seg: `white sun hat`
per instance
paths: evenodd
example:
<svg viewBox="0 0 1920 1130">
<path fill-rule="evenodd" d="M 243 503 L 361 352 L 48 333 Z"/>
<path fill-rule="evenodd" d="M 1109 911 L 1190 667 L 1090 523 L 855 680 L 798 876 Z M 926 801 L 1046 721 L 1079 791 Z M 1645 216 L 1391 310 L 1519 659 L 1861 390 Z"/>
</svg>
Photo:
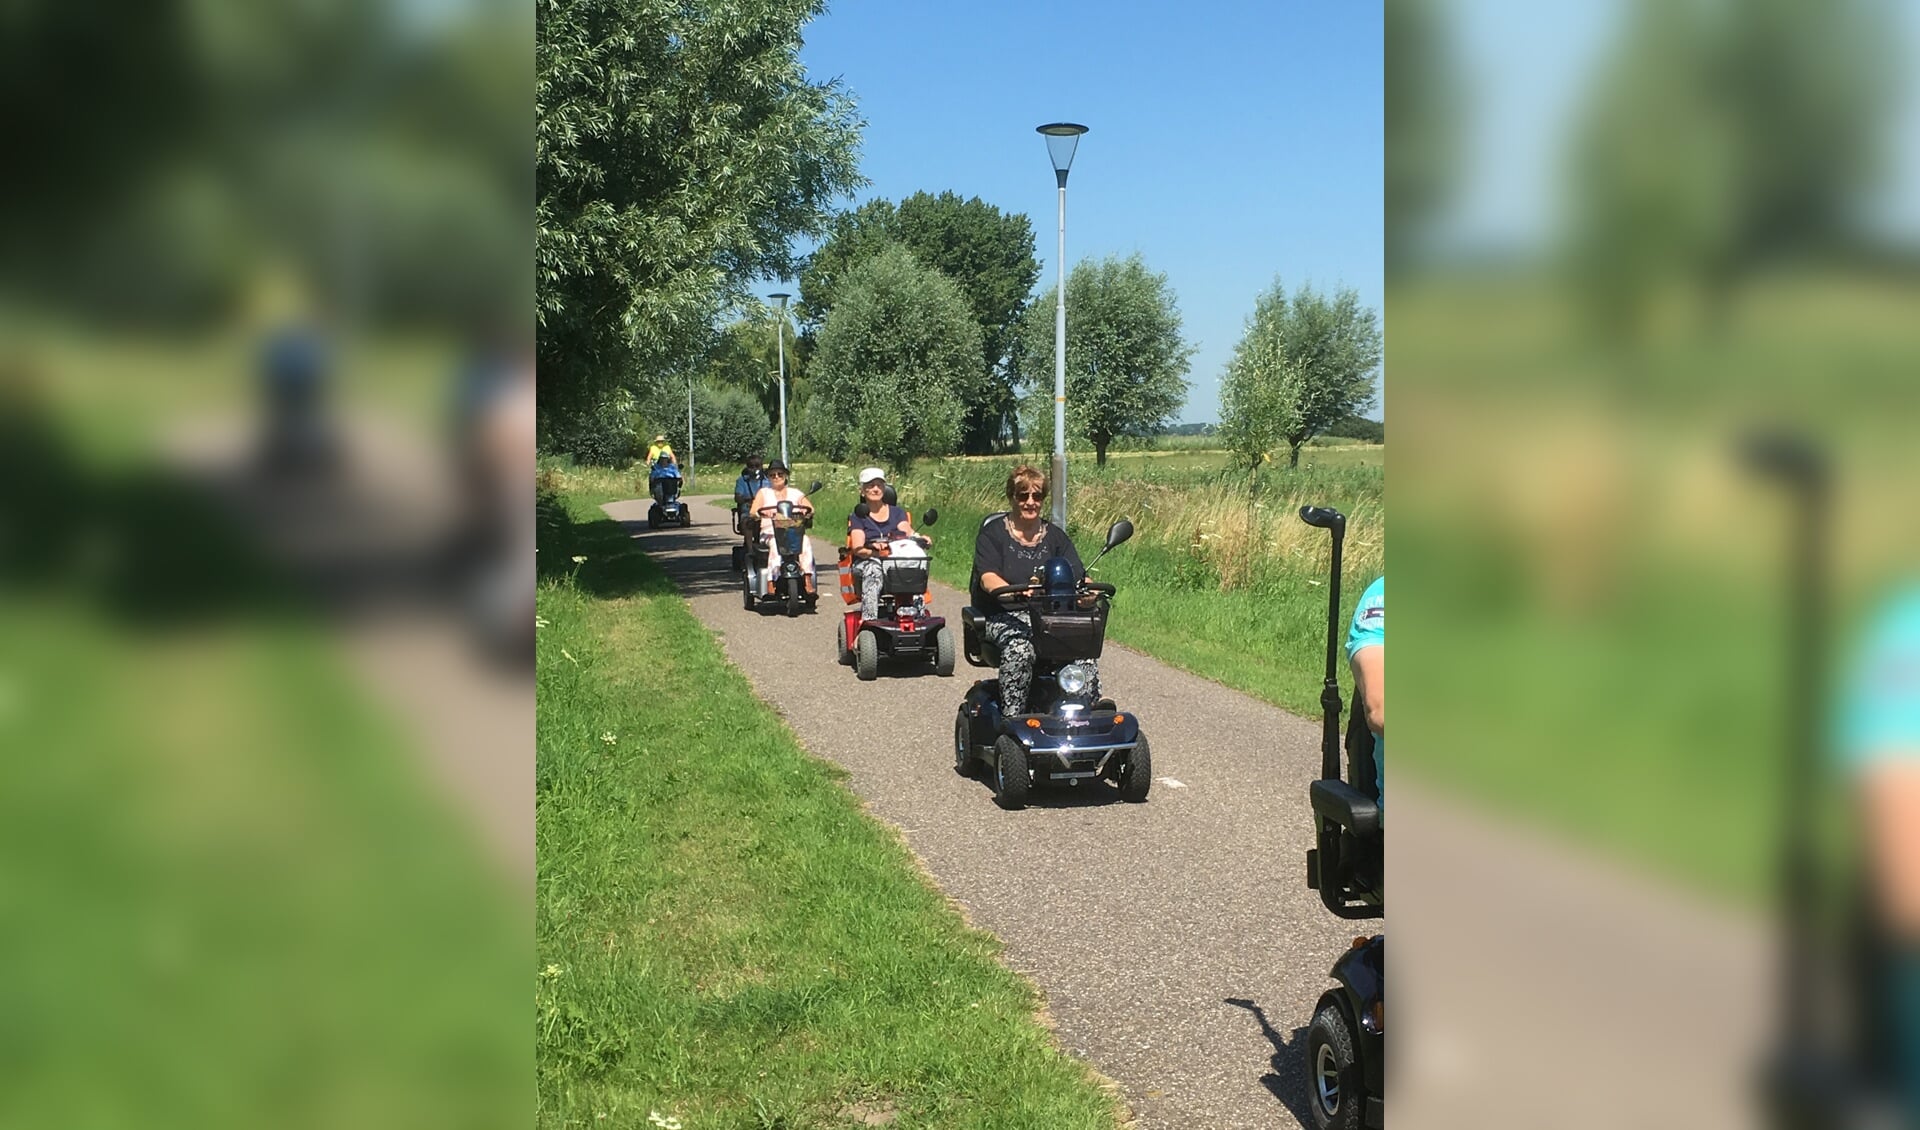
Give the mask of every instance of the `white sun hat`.
<svg viewBox="0 0 1920 1130">
<path fill-rule="evenodd" d="M 885 482 L 885 473 L 883 469 L 878 467 L 868 467 L 859 472 L 858 483 L 863 486 L 872 481 L 877 479 Z"/>
</svg>

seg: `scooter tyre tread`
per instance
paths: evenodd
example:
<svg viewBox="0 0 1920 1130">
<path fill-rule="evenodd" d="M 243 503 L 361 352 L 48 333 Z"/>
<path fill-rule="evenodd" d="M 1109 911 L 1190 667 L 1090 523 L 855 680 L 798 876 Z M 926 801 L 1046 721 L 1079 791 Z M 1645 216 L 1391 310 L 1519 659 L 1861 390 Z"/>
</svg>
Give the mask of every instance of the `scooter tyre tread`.
<svg viewBox="0 0 1920 1130">
<path fill-rule="evenodd" d="M 1362 1130 L 1367 1097 L 1362 1083 L 1351 1025 L 1344 1012 L 1337 1004 L 1327 1004 L 1316 1013 L 1310 1025 L 1305 1043 L 1305 1063 L 1308 1085 L 1308 1105 L 1316 1130 Z M 1321 1045 L 1330 1045 L 1340 1078 L 1340 1088 L 1336 1112 L 1330 1115 L 1325 1110 L 1318 1094 L 1316 1062 Z"/>
<path fill-rule="evenodd" d="M 1128 753 L 1128 760 L 1122 772 L 1119 782 L 1120 798 L 1127 803 L 1144 803 L 1147 799 L 1152 785 L 1152 767 L 1150 746 L 1147 738 L 1143 734 L 1134 749 Z"/>
<path fill-rule="evenodd" d="M 995 781 L 996 801 L 1001 807 L 1010 811 L 1017 811 L 1025 807 L 1031 788 L 1031 781 L 1025 748 L 1014 738 L 1002 734 L 996 741 L 995 759 L 996 771 Z"/>
</svg>

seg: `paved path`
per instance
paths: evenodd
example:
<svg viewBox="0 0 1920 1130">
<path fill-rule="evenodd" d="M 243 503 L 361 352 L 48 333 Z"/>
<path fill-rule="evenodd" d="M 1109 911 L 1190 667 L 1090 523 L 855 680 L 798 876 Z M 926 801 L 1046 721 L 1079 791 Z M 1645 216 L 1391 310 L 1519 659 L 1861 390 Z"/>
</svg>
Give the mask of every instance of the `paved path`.
<svg viewBox="0 0 1920 1130">
<path fill-rule="evenodd" d="M 605 506 L 680 583 L 697 618 L 722 634 L 726 652 L 811 751 L 850 770 L 852 787 L 878 817 L 898 827 L 942 889 L 959 903 L 973 923 L 1006 941 L 1006 961 L 1041 986 L 1062 1047 L 1118 1082 L 1141 1127 L 1290 1128 L 1306 1118 L 1299 1044 L 1328 969 L 1356 932 L 1327 913 L 1304 884 L 1304 853 L 1312 843 L 1304 796 L 1318 765 L 1316 725 L 1111 643 L 1101 664 L 1105 691 L 1145 721 L 1158 778 L 1147 805 L 1122 804 L 1111 786 L 1045 792 L 1024 812 L 1003 812 L 985 784 L 955 775 L 949 750 L 955 709 L 971 680 L 987 674 L 962 662 L 954 678 L 884 673 L 871 684 L 835 663 L 830 649 L 839 604 L 828 543 L 814 539 L 823 599 L 818 613 L 793 618 L 744 612 L 728 552 L 733 540 L 724 510 L 700 498 L 692 529 L 646 530 L 646 499 Z M 933 607 L 957 622 L 961 594 L 936 584 Z M 884 733 L 859 722 L 863 716 L 893 719 Z M 935 528 L 935 554 L 952 551 Z M 1114 615 L 1127 616 L 1126 593 L 1119 594 Z"/>
<path fill-rule="evenodd" d="M 850 770 L 852 789 L 902 834 L 938 883 L 976 923 L 1006 941 L 1006 961 L 1041 986 L 1062 1046 L 1118 1082 L 1141 1128 L 1288 1127 L 1308 1123 L 1299 1044 L 1329 966 L 1360 926 L 1333 920 L 1304 886 L 1304 854 L 1312 839 L 1304 798 L 1318 767 L 1318 725 L 1112 644 L 1102 662 L 1106 690 L 1146 722 L 1159 779 L 1147 806 L 1121 805 L 1107 788 L 1055 794 L 1019 814 L 998 810 L 986 785 L 955 776 L 949 754 L 953 710 L 977 670 L 963 664 L 952 680 L 926 674 L 862 683 L 832 660 L 833 569 L 823 565 L 821 612 L 791 620 L 745 613 L 727 557 L 732 540 L 724 510 L 702 498 L 692 530 L 645 530 L 645 499 L 605 506 L 679 582 L 696 616 L 722 635 L 726 652 L 811 751 Z M 1703 906 L 1654 879 L 1584 855 L 1507 818 L 1490 820 L 1407 780 L 1396 786 L 1389 866 L 1398 877 L 1395 921 L 1394 1106 L 1422 1126 L 1475 1129 L 1754 1126 L 1750 1081 L 1769 1017 L 1768 937 L 1750 916 Z M 885 711 L 897 723 L 884 735 L 857 728 L 862 713 Z M 934 608 L 956 619 L 962 595 L 936 584 Z M 817 561 L 832 562 L 829 544 L 815 538 Z"/>
<path fill-rule="evenodd" d="M 377 700 L 394 715 L 422 754 L 430 777 L 474 829 L 504 875 L 530 893 L 534 876 L 533 719 L 531 667 L 505 667 L 481 655 L 433 565 L 454 508 L 453 485 L 444 455 L 387 421 L 361 415 L 345 422 L 346 459 L 339 474 L 308 485 L 274 483 L 251 467 L 253 433 L 244 420 L 207 418 L 182 423 L 163 436 L 162 455 L 226 506 L 279 564 L 315 595 L 354 671 Z"/>
</svg>

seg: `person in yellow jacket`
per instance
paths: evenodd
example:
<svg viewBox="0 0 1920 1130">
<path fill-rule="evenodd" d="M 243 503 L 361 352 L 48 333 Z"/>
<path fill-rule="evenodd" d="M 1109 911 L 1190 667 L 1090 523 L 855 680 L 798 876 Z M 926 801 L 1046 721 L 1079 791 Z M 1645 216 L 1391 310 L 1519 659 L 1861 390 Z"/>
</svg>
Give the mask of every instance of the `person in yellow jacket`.
<svg viewBox="0 0 1920 1130">
<path fill-rule="evenodd" d="M 650 468 L 657 464 L 663 454 L 677 466 L 677 459 L 669 442 L 664 434 L 655 436 L 648 448 L 645 463 Z"/>
</svg>

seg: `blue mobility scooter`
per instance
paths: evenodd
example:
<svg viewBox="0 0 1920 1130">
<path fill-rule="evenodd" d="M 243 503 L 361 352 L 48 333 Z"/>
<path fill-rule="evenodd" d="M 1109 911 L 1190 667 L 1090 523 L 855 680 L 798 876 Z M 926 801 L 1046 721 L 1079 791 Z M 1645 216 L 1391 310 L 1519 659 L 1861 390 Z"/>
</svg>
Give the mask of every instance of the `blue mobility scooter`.
<svg viewBox="0 0 1920 1130">
<path fill-rule="evenodd" d="M 649 474 L 649 487 L 653 500 L 648 513 L 649 529 L 657 529 L 668 525 L 691 526 L 691 508 L 680 499 L 682 476 L 679 468 L 670 458 L 663 456 L 652 465 Z"/>
<path fill-rule="evenodd" d="M 1316 846 L 1307 853 L 1307 881 L 1329 911 L 1343 919 L 1378 919 L 1384 916 L 1383 835 L 1373 736 L 1366 723 L 1367 712 L 1357 687 L 1346 729 L 1347 776 L 1341 775 L 1341 700 L 1337 678 L 1341 564 L 1345 516 L 1331 508 L 1303 507 L 1299 516 L 1310 525 L 1329 530 L 1332 535 L 1325 676 L 1321 698 L 1323 717 L 1321 776 L 1310 784 L 1309 798 L 1316 825 Z M 1384 1125 L 1384 933 L 1358 939 L 1334 964 L 1330 974 L 1338 984 L 1320 997 L 1308 1031 L 1305 1051 L 1311 1113 L 1317 1130 L 1351 1130 Z"/>
<path fill-rule="evenodd" d="M 955 768 L 961 776 L 971 776 L 977 765 L 992 769 L 996 801 L 1008 810 L 1024 807 L 1034 785 L 1062 782 L 1075 787 L 1083 780 L 1106 779 L 1116 783 L 1122 800 L 1138 803 L 1147 800 L 1152 778 L 1150 745 L 1135 714 L 1120 711 L 1111 699 L 1093 697 L 1093 668 L 1081 661 L 1100 657 L 1114 585 L 1075 579 L 1070 562 L 1059 556 L 1046 562 L 1041 574 L 1028 584 L 1002 587 L 986 594 L 1009 610 L 1025 609 L 1031 622 L 1035 660 L 1026 713 L 1009 717 L 1002 712 L 998 679 L 976 681 L 956 713 L 954 744 Z M 988 612 L 970 606 L 962 610 L 964 649 L 969 664 L 996 669 L 1002 657 L 983 631 Z M 1132 537 L 1133 524 L 1125 518 L 1111 526 L 1101 556 Z M 984 521 L 999 521 L 1005 514 L 994 514 Z"/>
</svg>

